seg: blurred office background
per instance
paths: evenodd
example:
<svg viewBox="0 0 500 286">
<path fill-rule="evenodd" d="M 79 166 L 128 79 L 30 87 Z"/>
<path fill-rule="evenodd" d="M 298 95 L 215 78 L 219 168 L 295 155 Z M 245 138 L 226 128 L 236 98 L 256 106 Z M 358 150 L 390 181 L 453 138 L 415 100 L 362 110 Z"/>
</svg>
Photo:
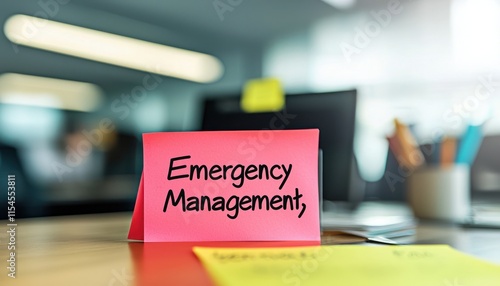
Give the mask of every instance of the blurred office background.
<svg viewBox="0 0 500 286">
<path fill-rule="evenodd" d="M 142 166 L 141 134 L 145 132 L 197 130 L 201 125 L 203 97 L 238 93 L 246 81 L 253 78 L 278 77 L 288 93 L 335 91 L 355 88 L 359 91 L 354 149 L 360 176 L 366 182 L 364 200 L 404 200 L 404 195 L 388 188 L 384 175 L 390 158 L 386 136 L 392 132 L 392 119 L 396 117 L 413 126 L 413 131 L 421 144 L 429 143 L 444 135 L 460 135 L 469 122 L 485 122 L 486 137 L 476 162 L 474 191 L 499 194 L 500 188 L 500 154 L 496 151 L 500 138 L 500 118 L 497 114 L 500 106 L 500 0 L 308 0 L 251 1 L 247 0 L 147 0 L 143 1 L 121 0 L 31 0 L 27 1 L 5 1 L 0 4 L 0 143 L 1 183 L 5 191 L 7 174 L 16 173 L 18 216 L 32 216 L 127 210 L 132 210 Z M 184 54 L 140 42 L 133 42 L 132 49 L 125 45 L 113 45 L 125 39 L 94 31 L 107 33 L 201 53 L 191 54 L 194 60 L 177 62 Z M 6 203 L 6 195 L 3 190 L 0 202 Z M 172 72 L 172 65 L 184 73 Z"/>
</svg>

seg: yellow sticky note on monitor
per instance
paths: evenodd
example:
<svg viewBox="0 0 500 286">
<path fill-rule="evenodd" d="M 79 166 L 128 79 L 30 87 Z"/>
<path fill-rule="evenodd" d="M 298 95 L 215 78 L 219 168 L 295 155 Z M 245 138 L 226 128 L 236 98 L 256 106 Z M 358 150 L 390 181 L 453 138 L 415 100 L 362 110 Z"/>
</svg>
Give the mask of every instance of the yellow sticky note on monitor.
<svg viewBox="0 0 500 286">
<path fill-rule="evenodd" d="M 194 247 L 194 252 L 202 262 L 217 285 L 227 286 L 232 285 L 250 286 L 259 285 L 319 285 L 382 286 L 394 285 L 417 286 L 455 286 L 500 285 L 500 266 L 483 261 L 456 251 L 447 245 L 388 246 L 384 247 L 362 246 L 344 246 L 325 246 L 270 248 L 214 248 Z"/>
<path fill-rule="evenodd" d="M 264 79 L 255 79 L 247 82 L 244 87 L 241 102 L 241 106 L 242 110 L 249 113 L 262 112 L 269 112 L 282 110 L 285 104 L 285 95 L 283 89 L 279 80 L 275 78 L 268 78 Z"/>
</svg>

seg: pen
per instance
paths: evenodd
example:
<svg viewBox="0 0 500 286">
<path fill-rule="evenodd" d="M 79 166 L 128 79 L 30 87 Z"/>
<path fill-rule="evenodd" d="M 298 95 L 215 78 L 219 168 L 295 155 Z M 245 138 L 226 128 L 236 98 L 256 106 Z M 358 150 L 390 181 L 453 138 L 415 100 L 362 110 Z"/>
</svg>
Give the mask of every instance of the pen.
<svg viewBox="0 0 500 286">
<path fill-rule="evenodd" d="M 440 162 L 443 167 L 452 165 L 454 163 L 456 155 L 456 139 L 451 137 L 444 137 L 444 138 L 441 145 L 441 153 Z"/>
<path fill-rule="evenodd" d="M 482 140 L 483 134 L 481 125 L 469 125 L 466 130 L 463 136 L 459 145 L 456 161 L 456 163 L 460 163 L 472 165 L 473 162 L 480 147 Z"/>
<path fill-rule="evenodd" d="M 408 162 L 410 168 L 414 169 L 424 164 L 424 157 L 416 141 L 408 127 L 402 123 L 398 119 L 394 119 L 395 127 L 395 134 L 398 141 L 401 147 L 401 151 L 402 155 L 406 162 Z"/>
</svg>

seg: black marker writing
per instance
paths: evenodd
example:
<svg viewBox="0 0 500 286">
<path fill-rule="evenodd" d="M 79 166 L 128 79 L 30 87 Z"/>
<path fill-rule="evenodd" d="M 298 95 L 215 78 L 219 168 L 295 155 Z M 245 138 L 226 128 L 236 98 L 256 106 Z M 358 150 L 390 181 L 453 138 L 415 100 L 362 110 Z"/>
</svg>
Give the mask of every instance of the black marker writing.
<svg viewBox="0 0 500 286">
<path fill-rule="evenodd" d="M 214 165 L 210 166 L 204 165 L 184 165 L 187 163 L 181 162 L 192 158 L 188 154 L 187 156 L 183 156 L 171 158 L 169 164 L 169 168 L 167 176 L 167 180 L 173 180 L 187 178 L 190 180 L 218 180 L 222 179 L 225 180 L 230 179 L 234 181 L 232 185 L 237 188 L 241 188 L 244 184 L 246 180 L 271 180 L 269 179 L 280 181 L 279 190 L 282 190 L 286 183 L 292 171 L 292 164 L 275 164 L 271 166 L 264 164 L 260 164 L 256 165 L 252 164 L 245 166 L 241 164 L 234 165 Z"/>
<path fill-rule="evenodd" d="M 294 195 L 275 195 L 271 197 L 264 195 L 254 195 L 250 196 L 246 195 L 241 197 L 233 195 L 227 199 L 221 196 L 211 198 L 208 196 L 191 196 L 187 197 L 183 188 L 176 197 L 171 188 L 166 195 L 163 210 L 164 213 L 168 210 L 169 205 L 175 207 L 180 204 L 183 212 L 193 211 L 197 212 L 202 211 L 217 211 L 228 212 L 227 217 L 231 219 L 236 219 L 241 211 L 270 210 L 282 210 L 299 211 L 298 218 L 301 218 L 306 209 L 306 204 L 301 202 L 302 195 L 297 187 Z"/>
</svg>

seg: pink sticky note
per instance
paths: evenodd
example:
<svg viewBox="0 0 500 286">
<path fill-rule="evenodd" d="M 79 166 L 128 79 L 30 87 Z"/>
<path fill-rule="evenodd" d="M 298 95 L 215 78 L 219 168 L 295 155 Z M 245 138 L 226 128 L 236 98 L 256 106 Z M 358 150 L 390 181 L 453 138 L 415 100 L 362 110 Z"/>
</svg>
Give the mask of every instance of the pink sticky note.
<svg viewBox="0 0 500 286">
<path fill-rule="evenodd" d="M 176 241 L 314 241 L 320 240 L 318 181 L 318 158 L 319 130 L 314 129 L 307 130 L 187 132 L 152 133 L 143 135 L 144 149 L 144 172 L 139 190 L 128 238 L 149 242 Z"/>
</svg>

